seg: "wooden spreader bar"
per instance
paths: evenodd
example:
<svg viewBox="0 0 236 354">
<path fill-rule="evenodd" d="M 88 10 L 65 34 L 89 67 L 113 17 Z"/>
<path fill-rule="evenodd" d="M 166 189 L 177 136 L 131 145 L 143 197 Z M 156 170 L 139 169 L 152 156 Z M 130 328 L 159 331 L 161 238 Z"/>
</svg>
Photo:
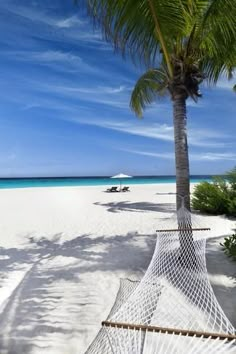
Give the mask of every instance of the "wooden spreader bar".
<svg viewBox="0 0 236 354">
<path fill-rule="evenodd" d="M 156 230 L 156 232 L 171 232 L 186 231 L 208 231 L 211 229 L 209 228 L 182 228 L 184 229 L 178 228 L 180 229 L 170 229 Z"/>
<path fill-rule="evenodd" d="M 189 336 L 194 337 L 192 336 L 206 338 L 212 337 L 210 338 L 215 339 L 219 338 L 220 340 L 224 340 L 226 339 L 230 341 L 236 340 L 236 335 L 227 334 L 219 333 L 204 332 L 189 330 L 178 329 L 153 326 L 140 325 L 134 324 L 121 323 L 117 322 L 103 321 L 102 326 L 118 328 L 129 329 L 134 330 L 138 330 L 152 332 L 165 333 L 178 335 Z"/>
</svg>

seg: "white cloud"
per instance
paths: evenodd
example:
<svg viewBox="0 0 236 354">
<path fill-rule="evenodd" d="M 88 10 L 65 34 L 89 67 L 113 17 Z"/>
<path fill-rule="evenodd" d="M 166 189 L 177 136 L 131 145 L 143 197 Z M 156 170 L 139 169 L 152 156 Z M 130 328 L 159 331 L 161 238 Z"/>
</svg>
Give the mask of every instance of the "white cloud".
<svg viewBox="0 0 236 354">
<path fill-rule="evenodd" d="M 40 105 L 39 103 L 28 103 L 30 104 L 25 104 L 22 109 L 23 110 L 29 110 L 33 108 L 37 108 L 41 106 Z"/>
<path fill-rule="evenodd" d="M 110 123 L 105 122 L 106 126 L 112 129 L 135 135 L 139 135 L 145 137 L 157 139 L 167 141 L 173 141 L 173 127 L 166 124 L 153 123 L 150 127 L 147 123 L 147 125 L 142 124 L 142 122 L 136 120 L 136 122 L 134 123 L 120 123 L 108 122 Z"/>
<path fill-rule="evenodd" d="M 86 87 L 61 86 L 57 86 L 56 90 L 57 89 L 63 93 L 69 92 L 72 93 L 93 94 L 97 94 L 101 95 L 121 93 L 122 92 L 130 90 L 125 85 L 121 85 L 117 87 L 100 86 Z"/>
<path fill-rule="evenodd" d="M 55 25 L 60 28 L 70 28 L 72 27 L 80 25 L 78 24 L 83 24 L 83 20 L 82 22 L 77 16 L 71 16 L 71 17 L 64 19 L 60 19 L 62 20 L 55 21 Z"/>
<path fill-rule="evenodd" d="M 208 153 L 196 155 L 192 155 L 190 156 L 196 160 L 200 160 L 213 161 L 221 160 L 236 161 L 236 154 L 230 153 L 224 152 L 226 153 L 212 153 L 210 152 Z"/>
<path fill-rule="evenodd" d="M 199 154 L 194 153 L 190 153 L 190 160 L 199 161 L 214 161 L 221 160 L 236 161 L 236 154 L 228 153 L 215 153 L 208 152 Z M 172 152 L 165 152 L 161 153 L 151 152 L 139 150 L 125 149 L 120 148 L 119 150 L 125 151 L 131 153 L 147 156 L 156 158 L 174 160 L 175 154 L 174 156 L 174 151 Z"/>
<path fill-rule="evenodd" d="M 55 17 L 53 17 L 46 13 L 46 11 L 42 11 L 39 6 L 36 5 L 35 7 L 31 6 L 24 6 L 20 4 L 15 4 L 7 2 L 6 3 L 2 2 L 0 6 L 13 14 L 20 16 L 28 20 L 35 22 L 39 22 L 43 23 L 47 25 L 53 26 L 61 28 L 70 28 L 76 25 L 83 24 L 84 22 L 79 19 L 76 15 L 65 18 L 61 17 L 60 19 Z"/>
<path fill-rule="evenodd" d="M 139 121 L 134 119 L 134 123 L 115 120 L 114 121 L 102 120 L 97 119 L 97 120 L 92 119 L 80 120 L 82 119 L 74 120 L 80 123 L 93 125 L 122 132 L 134 135 L 162 140 L 167 141 L 173 141 L 173 127 L 166 124 L 161 124 L 155 123 L 149 126 L 143 124 L 143 121 Z"/>
<path fill-rule="evenodd" d="M 5 51 L 2 55 L 12 56 L 16 56 L 18 60 L 24 61 L 32 63 L 37 63 L 48 66 L 55 70 L 56 69 L 65 72 L 84 72 L 96 74 L 100 74 L 100 69 L 94 66 L 92 66 L 87 63 L 79 56 L 73 54 L 69 52 L 65 52 L 57 50 L 47 50 L 45 51 Z"/>
<path fill-rule="evenodd" d="M 53 62 L 67 62 L 71 63 L 72 62 L 78 65 L 82 63 L 83 62 L 82 58 L 69 52 L 64 52 L 57 50 L 47 50 L 45 51 L 18 51 L 4 52 L 4 54 L 9 55 L 16 55 L 19 60 L 32 61 L 36 61 L 48 63 Z"/>
<path fill-rule="evenodd" d="M 28 56 L 31 59 L 44 62 L 56 62 L 54 61 L 63 62 L 73 62 L 77 64 L 77 65 L 81 63 L 82 61 L 82 59 L 78 56 L 75 55 L 68 52 L 57 51 L 53 50 L 46 50 L 48 51 L 40 52 L 34 52 L 28 53 Z M 26 55 L 27 55 L 27 53 L 24 52 L 21 54 Z"/>
<path fill-rule="evenodd" d="M 164 102 L 156 106 L 155 115 L 153 111 L 147 113 L 146 118 L 139 120 L 131 113 L 129 108 L 130 86 L 122 84 L 116 86 L 100 85 L 85 85 L 81 83 L 70 85 L 64 85 L 56 83 L 50 83 L 31 81 L 27 80 L 29 85 L 41 93 L 47 94 L 48 102 L 34 102 L 24 108 L 33 108 L 35 105 L 44 107 L 46 105 L 48 108 L 58 110 L 58 106 L 63 102 L 63 110 L 60 119 L 64 119 L 83 124 L 92 125 L 129 134 L 162 141 L 173 143 L 174 139 L 174 130 L 172 124 L 158 123 L 159 118 L 162 122 L 164 117 L 165 118 L 170 116 L 171 107 L 169 103 Z M 199 127 L 191 125 L 188 131 L 188 145 L 202 148 L 216 149 L 230 147 L 233 140 L 231 135 L 211 129 Z M 60 61 L 77 61 L 77 57 L 68 53 L 49 51 L 40 54 L 39 58 L 50 62 L 54 59 Z M 117 109 L 120 109 L 111 118 L 105 118 L 100 109 L 95 113 L 89 108 L 91 104 L 100 104 Z M 51 99 L 53 104 L 50 104 L 50 93 L 55 97 Z M 116 81 L 123 82 L 118 77 Z M 71 100 L 67 104 L 67 98 Z M 83 61 L 80 66 L 83 66 Z"/>
<path fill-rule="evenodd" d="M 236 83 L 235 79 L 236 77 L 236 72 L 234 71 L 232 79 L 229 80 L 225 77 L 221 77 L 218 81 L 216 85 L 216 87 L 221 89 L 228 90 L 232 91 L 233 89 L 233 87 Z"/>
<path fill-rule="evenodd" d="M 101 44 L 100 50 L 108 49 L 109 46 L 105 43 L 102 42 L 102 36 L 100 30 L 93 30 L 92 26 L 88 20 L 82 20 L 76 15 L 71 16 L 66 18 L 62 16 L 58 17 L 58 10 L 55 6 L 55 11 L 51 11 L 51 15 L 46 11 L 46 7 L 43 11 L 41 6 L 37 4 L 34 6 L 25 6 L 17 4 L 6 2 L 1 2 L 1 8 L 13 14 L 21 17 L 25 20 L 29 21 L 35 24 L 37 22 L 45 25 L 41 31 L 48 31 L 48 26 L 56 30 L 53 36 L 57 37 L 57 30 L 61 36 L 62 32 L 64 37 L 64 38 L 68 40 L 79 40 L 85 42 L 87 47 L 92 44 Z"/>
<path fill-rule="evenodd" d="M 56 25 L 57 22 L 52 18 L 45 13 L 35 8 L 35 10 L 34 11 L 33 7 L 28 6 L 24 6 L 17 4 L 13 4 L 5 2 L 1 3 L 1 7 L 14 14 L 31 21 L 35 21 L 44 23 L 48 25 Z"/>
<path fill-rule="evenodd" d="M 170 142 L 174 142 L 174 131 L 173 126 L 165 124 L 161 124 L 151 121 L 153 122 L 142 120 L 137 120 L 126 122 L 118 119 L 113 121 L 103 120 L 95 119 L 97 120 L 90 119 L 90 124 L 96 125 L 101 127 L 118 131 L 134 135 Z M 190 130 L 188 136 L 189 146 L 214 148 L 226 147 L 227 143 L 223 142 L 222 139 L 227 138 L 227 139 L 231 138 L 228 135 L 210 130 L 204 129 L 193 129 L 195 130 Z"/>
<path fill-rule="evenodd" d="M 142 155 L 150 157 L 159 158 L 163 159 L 174 160 L 174 152 L 172 153 L 165 152 L 161 153 L 150 152 L 137 150 L 128 149 L 124 149 L 120 148 L 119 150 L 123 151 L 140 155 Z"/>
<path fill-rule="evenodd" d="M 52 84 L 38 83 L 37 88 L 45 93 L 50 93 L 57 94 L 64 98 L 68 98 L 77 100 L 91 103 L 96 103 L 105 105 L 121 109 L 129 109 L 128 104 L 129 106 L 129 93 L 130 89 L 125 85 L 113 86 L 94 86 L 89 87 L 79 86 L 68 86 L 64 85 Z M 99 118 L 94 117 L 93 122 L 94 125 L 99 125 L 104 124 L 99 122 Z"/>
<path fill-rule="evenodd" d="M 225 139 L 230 139 L 230 136 L 222 132 L 214 131 L 215 130 L 204 128 L 206 129 L 200 128 L 190 128 L 189 131 L 188 135 L 189 145 L 200 147 L 204 147 L 215 148 L 225 147 L 230 144 L 225 143 Z"/>
</svg>

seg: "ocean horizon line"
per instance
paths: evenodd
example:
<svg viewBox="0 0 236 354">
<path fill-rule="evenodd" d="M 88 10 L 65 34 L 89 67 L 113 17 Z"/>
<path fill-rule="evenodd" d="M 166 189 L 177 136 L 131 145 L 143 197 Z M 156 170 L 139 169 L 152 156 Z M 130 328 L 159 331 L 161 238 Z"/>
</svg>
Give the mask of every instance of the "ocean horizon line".
<svg viewBox="0 0 236 354">
<path fill-rule="evenodd" d="M 109 175 L 96 175 L 84 176 L 80 175 L 82 176 L 38 176 L 8 177 L 0 177 L 0 180 L 20 180 L 25 179 L 23 180 L 29 179 L 33 180 L 40 179 L 81 179 L 106 178 L 110 178 L 113 176 Z M 136 178 L 176 178 L 176 175 L 168 175 L 163 174 L 159 175 L 133 175 L 129 177 Z M 190 178 L 197 177 L 215 177 L 224 176 L 224 174 L 192 174 L 191 173 Z"/>
<path fill-rule="evenodd" d="M 106 176 L 102 176 L 96 177 L 92 176 L 86 177 L 31 177 L 22 178 L 24 177 L 16 178 L 0 178 L 0 189 L 5 189 L 41 187 L 56 187 L 89 186 L 105 186 L 116 185 L 121 183 L 130 185 L 153 184 L 158 184 L 175 183 L 177 178 L 173 175 L 160 175 L 158 176 L 132 176 L 132 178 L 113 178 Z M 212 181 L 212 175 L 190 175 L 190 183 L 198 183 L 204 181 Z"/>
</svg>

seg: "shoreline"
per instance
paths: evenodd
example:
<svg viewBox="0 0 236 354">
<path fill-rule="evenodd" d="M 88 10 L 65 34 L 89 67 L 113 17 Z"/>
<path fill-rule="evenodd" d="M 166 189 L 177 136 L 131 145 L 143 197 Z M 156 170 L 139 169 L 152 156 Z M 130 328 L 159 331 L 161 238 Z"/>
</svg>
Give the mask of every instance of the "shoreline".
<svg viewBox="0 0 236 354">
<path fill-rule="evenodd" d="M 86 185 L 56 186 L 38 186 L 32 187 L 34 186 L 28 187 L 16 187 L 4 188 L 0 187 L 0 193 L 5 190 L 9 191 L 10 190 L 30 190 L 58 188 L 63 189 L 61 188 L 70 189 L 79 189 L 90 188 L 99 189 L 103 188 L 104 190 L 105 191 L 113 185 L 118 187 L 119 189 L 119 183 L 110 183 L 112 184 L 92 185 Z M 154 183 L 129 183 L 129 181 L 124 181 L 123 183 L 122 181 L 122 186 L 125 185 L 129 185 L 131 189 L 132 188 L 135 187 L 135 188 L 140 186 L 141 187 L 153 188 L 155 187 L 166 188 L 167 186 L 171 186 L 176 185 L 176 182 Z M 201 182 L 190 182 L 190 187 L 192 187 Z M 110 194 L 116 194 L 112 192 L 111 192 Z"/>
<path fill-rule="evenodd" d="M 156 177 L 146 177 L 118 178 L 114 179 L 110 178 L 78 178 L 54 178 L 14 179 L 0 179 L 0 190 L 5 189 L 35 188 L 62 187 L 93 187 L 98 186 L 103 187 L 107 186 L 107 187 L 119 185 L 121 180 L 122 185 L 128 184 L 132 186 L 139 185 L 146 185 L 175 184 L 176 182 L 175 177 L 167 177 L 158 176 Z M 212 176 L 192 176 L 190 179 L 190 184 L 195 183 L 199 183 L 204 181 L 208 182 L 212 182 Z"/>
</svg>

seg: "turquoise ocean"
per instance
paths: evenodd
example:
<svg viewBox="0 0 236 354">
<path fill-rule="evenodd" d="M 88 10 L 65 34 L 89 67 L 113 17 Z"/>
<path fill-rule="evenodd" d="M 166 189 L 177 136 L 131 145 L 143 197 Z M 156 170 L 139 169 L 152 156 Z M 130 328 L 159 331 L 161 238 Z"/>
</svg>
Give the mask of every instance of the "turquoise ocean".
<svg viewBox="0 0 236 354">
<path fill-rule="evenodd" d="M 0 178 L 0 189 L 24 188 L 37 187 L 52 187 L 89 186 L 102 186 L 119 185 L 120 181 L 119 179 L 112 179 L 109 177 L 59 177 L 55 178 L 51 177 L 49 178 Z M 175 176 L 136 176 L 131 178 L 123 178 L 121 181 L 123 185 L 144 184 L 150 184 L 173 183 L 176 181 Z M 197 183 L 203 181 L 211 181 L 213 176 L 205 175 L 199 176 L 191 176 L 191 183 Z"/>
</svg>

